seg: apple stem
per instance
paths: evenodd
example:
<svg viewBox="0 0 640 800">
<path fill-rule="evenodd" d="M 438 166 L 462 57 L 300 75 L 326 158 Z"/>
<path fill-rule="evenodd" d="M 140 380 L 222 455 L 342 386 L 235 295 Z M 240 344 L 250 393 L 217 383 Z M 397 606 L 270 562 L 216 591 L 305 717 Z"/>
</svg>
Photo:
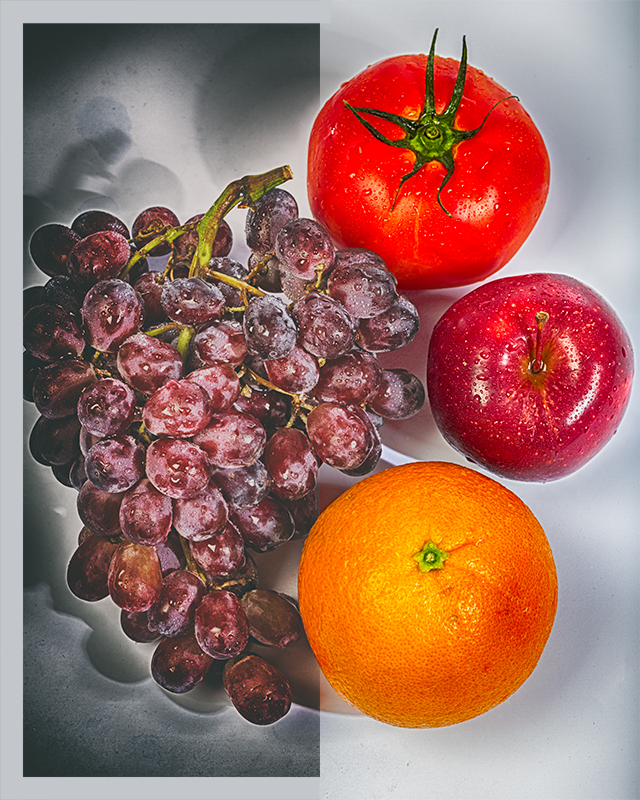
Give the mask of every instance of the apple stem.
<svg viewBox="0 0 640 800">
<path fill-rule="evenodd" d="M 537 329 L 536 332 L 536 337 L 534 358 L 531 365 L 531 371 L 534 373 L 539 373 L 544 368 L 544 364 L 541 358 L 541 352 L 542 348 L 541 344 L 542 334 L 542 330 L 550 315 L 544 311 L 538 311 L 535 315 Z"/>
</svg>

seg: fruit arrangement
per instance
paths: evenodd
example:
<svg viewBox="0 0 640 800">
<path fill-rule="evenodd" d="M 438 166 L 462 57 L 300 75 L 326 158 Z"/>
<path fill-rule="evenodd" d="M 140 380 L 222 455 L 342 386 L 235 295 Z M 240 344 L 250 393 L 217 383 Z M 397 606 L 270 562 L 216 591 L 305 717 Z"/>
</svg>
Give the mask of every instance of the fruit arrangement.
<svg viewBox="0 0 640 800">
<path fill-rule="evenodd" d="M 317 474 L 322 462 L 353 477 L 373 471 L 382 451 L 379 429 L 385 418 L 404 419 L 418 413 L 426 397 L 420 379 L 403 369 L 382 369 L 376 354 L 397 350 L 413 340 L 420 324 L 415 306 L 396 292 L 396 279 L 377 255 L 362 249 L 336 249 L 326 229 L 313 220 L 300 217 L 294 197 L 279 186 L 292 176 L 288 166 L 231 183 L 208 211 L 181 224 L 171 209 L 155 206 L 142 210 L 130 227 L 108 212 L 87 211 L 67 225 L 46 224 L 35 231 L 30 242 L 31 258 L 50 279 L 24 292 L 25 395 L 40 413 L 29 440 L 32 455 L 64 485 L 77 490 L 77 512 L 84 526 L 68 565 L 67 582 L 73 595 L 90 602 L 109 597 L 121 610 L 122 632 L 137 642 L 157 642 L 151 662 L 152 678 L 168 692 L 185 693 L 216 669 L 230 700 L 244 718 L 258 725 L 271 724 L 288 712 L 291 702 L 291 686 L 281 671 L 248 648 L 252 642 L 281 649 L 298 640 L 303 629 L 295 600 L 261 585 L 252 553 L 270 552 L 289 540 L 306 536 L 318 515 Z M 247 208 L 246 241 L 251 254 L 247 265 L 232 259 L 233 235 L 224 215 L 237 206 Z"/>
</svg>

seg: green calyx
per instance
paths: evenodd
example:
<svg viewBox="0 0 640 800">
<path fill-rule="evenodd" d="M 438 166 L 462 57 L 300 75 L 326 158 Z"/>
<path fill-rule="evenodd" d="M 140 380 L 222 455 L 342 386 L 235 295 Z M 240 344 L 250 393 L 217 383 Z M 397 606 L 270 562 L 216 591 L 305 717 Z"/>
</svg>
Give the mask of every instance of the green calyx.
<svg viewBox="0 0 640 800">
<path fill-rule="evenodd" d="M 467 68 L 467 49 L 465 36 L 463 39 L 463 47 L 459 69 L 451 98 L 448 105 L 441 115 L 437 113 L 435 107 L 434 72 L 435 46 L 438 30 L 434 32 L 426 68 L 425 99 L 422 111 L 416 120 L 376 109 L 351 106 L 346 100 L 343 104 L 351 111 L 370 133 L 380 141 L 390 146 L 410 150 L 415 156 L 415 162 L 411 171 L 402 177 L 393 201 L 392 208 L 394 208 L 403 184 L 427 164 L 433 161 L 441 162 L 447 172 L 438 190 L 437 199 L 439 205 L 447 215 L 452 216 L 441 202 L 441 192 L 453 174 L 455 166 L 453 148 L 458 144 L 475 136 L 482 128 L 488 117 L 498 104 L 515 96 L 503 98 L 491 108 L 478 128 L 466 131 L 454 127 L 455 119 L 463 95 Z M 370 122 L 363 118 L 361 114 L 368 114 L 394 123 L 404 131 L 404 136 L 398 140 L 390 139 L 375 128 Z"/>
<path fill-rule="evenodd" d="M 412 557 L 417 563 L 420 571 L 426 572 L 435 569 L 442 569 L 445 561 L 449 554 L 444 551 L 439 549 L 433 541 L 429 540 L 424 546 L 423 549 Z"/>
</svg>

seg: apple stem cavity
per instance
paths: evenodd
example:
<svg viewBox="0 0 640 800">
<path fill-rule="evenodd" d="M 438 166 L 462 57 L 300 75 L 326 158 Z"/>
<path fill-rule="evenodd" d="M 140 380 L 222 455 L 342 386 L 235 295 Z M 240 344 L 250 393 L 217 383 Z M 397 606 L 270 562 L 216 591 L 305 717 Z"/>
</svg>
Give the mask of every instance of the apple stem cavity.
<svg viewBox="0 0 640 800">
<path fill-rule="evenodd" d="M 539 311 L 535 314 L 536 324 L 536 337 L 534 357 L 530 367 L 531 371 L 536 374 L 542 371 L 545 367 L 544 363 L 541 358 L 542 345 L 541 344 L 543 327 L 547 322 L 549 318 L 549 314 L 544 311 Z"/>
</svg>

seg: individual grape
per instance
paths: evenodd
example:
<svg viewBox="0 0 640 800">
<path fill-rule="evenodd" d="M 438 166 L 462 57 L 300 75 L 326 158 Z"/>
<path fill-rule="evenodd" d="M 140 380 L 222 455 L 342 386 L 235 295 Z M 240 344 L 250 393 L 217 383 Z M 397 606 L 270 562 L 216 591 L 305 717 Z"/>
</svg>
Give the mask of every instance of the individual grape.
<svg viewBox="0 0 640 800">
<path fill-rule="evenodd" d="M 314 408 L 307 417 L 307 432 L 315 453 L 323 461 L 335 468 L 343 470 L 354 469 L 360 466 L 368 456 L 375 441 L 377 434 L 372 424 L 365 414 L 359 415 L 357 406 L 346 406 L 331 402 L 323 402 Z"/>
<path fill-rule="evenodd" d="M 332 267 L 335 255 L 335 249 L 327 230 L 313 219 L 299 217 L 288 222 L 281 228 L 276 237 L 275 250 L 278 259 L 284 268 L 298 277 L 310 281 L 316 279 L 318 275 L 329 271 Z"/>
<path fill-rule="evenodd" d="M 271 479 L 264 464 L 259 459 L 249 466 L 226 469 L 212 469 L 212 479 L 220 489 L 229 506 L 237 508 L 248 508 L 255 505 L 269 493 L 271 486 Z"/>
<path fill-rule="evenodd" d="M 173 570 L 183 568 L 186 563 L 186 559 L 181 539 L 175 530 L 171 530 L 165 541 L 155 546 L 159 559 L 163 577 Z"/>
<path fill-rule="evenodd" d="M 329 296 L 343 304 L 351 316 L 357 319 L 363 319 L 373 317 L 388 309 L 395 301 L 397 297 L 396 288 L 397 280 L 390 271 L 380 266 L 373 260 L 369 262 L 363 261 L 359 263 L 346 263 L 339 267 L 334 267 L 327 280 L 327 291 Z"/>
<path fill-rule="evenodd" d="M 320 513 L 318 491 L 315 487 L 312 491 L 300 498 L 293 500 L 282 499 L 282 503 L 289 511 L 293 519 L 294 525 L 294 535 L 292 538 L 297 540 L 306 538 L 318 518 Z"/>
<path fill-rule="evenodd" d="M 330 297 L 314 292 L 309 292 L 296 302 L 291 311 L 299 330 L 299 344 L 309 353 L 319 358 L 334 359 L 351 350 L 355 342 L 356 322 L 348 313 L 343 305 Z"/>
<path fill-rule="evenodd" d="M 122 493 L 129 489 L 144 477 L 146 451 L 142 444 L 129 435 L 122 434 L 117 436 L 102 439 L 92 446 L 85 458 L 85 470 L 88 478 L 97 488 L 107 492 Z"/>
<path fill-rule="evenodd" d="M 95 487 L 88 479 L 82 486 L 78 493 L 77 500 L 77 510 L 82 523 L 93 533 L 107 537 L 115 536 L 120 534 L 120 527 L 119 512 L 124 493 L 116 493 L 106 492 Z"/>
<path fill-rule="evenodd" d="M 119 522 L 123 535 L 130 541 L 137 544 L 152 546 L 160 545 L 166 541 L 170 533 L 173 520 L 173 507 L 171 498 L 157 490 L 148 478 L 142 477 L 139 482 L 127 490 L 123 495 L 119 510 Z"/>
<path fill-rule="evenodd" d="M 152 442 L 147 449 L 146 462 L 146 470 L 148 478 L 159 491 L 174 499 L 181 499 L 194 497 L 202 491 L 209 481 L 209 466 L 206 453 L 195 444 L 184 439 L 162 438 Z"/>
<path fill-rule="evenodd" d="M 30 452 L 39 463 L 48 466 L 69 464 L 80 455 L 79 435 L 80 431 L 80 424 L 76 416 L 70 416 L 59 419 L 49 419 L 41 415 L 33 427 L 30 439 Z"/>
<path fill-rule="evenodd" d="M 241 535 L 232 524 L 227 523 L 222 531 L 208 538 L 191 541 L 189 546 L 195 561 L 205 573 L 218 577 L 227 577 L 235 574 L 243 565 L 245 560 L 244 541 Z"/>
<path fill-rule="evenodd" d="M 291 415 L 291 405 L 288 397 L 277 391 L 260 388 L 246 387 L 236 400 L 234 406 L 238 410 L 250 414 L 258 419 L 268 432 L 285 426 Z"/>
<path fill-rule="evenodd" d="M 174 212 L 163 206 L 152 206 L 141 211 L 135 219 L 132 228 L 132 236 L 136 241 L 138 247 L 142 247 L 165 232 L 169 228 L 178 227 L 180 223 Z M 148 254 L 152 257 L 156 257 L 166 255 L 171 252 L 171 243 L 163 242 L 152 249 Z"/>
<path fill-rule="evenodd" d="M 264 366 L 270 382 L 280 389 L 292 394 L 301 394 L 311 391 L 316 384 L 319 377 L 319 368 L 317 360 L 305 350 L 297 345 L 287 355 L 281 358 L 273 359 L 264 362 Z"/>
<path fill-rule="evenodd" d="M 222 320 L 208 325 L 197 333 L 193 340 L 193 347 L 197 355 L 202 362 L 199 367 L 221 364 L 240 365 L 247 355 L 247 346 L 244 338 L 242 325 L 234 320 Z"/>
<path fill-rule="evenodd" d="M 223 686 L 233 705 L 243 718 L 256 725 L 268 725 L 276 722 L 287 714 L 291 705 L 291 691 L 290 686 L 283 674 L 275 667 L 256 654 L 250 653 L 230 660 L 225 665 L 223 671 Z"/>
<path fill-rule="evenodd" d="M 123 432 L 131 425 L 136 407 L 135 396 L 131 388 L 121 381 L 115 378 L 108 377 L 101 379 L 84 389 L 77 403 L 77 412 L 78 418 L 85 430 L 97 437 L 113 436 Z"/>
<path fill-rule="evenodd" d="M 209 396 L 211 409 L 213 413 L 226 411 L 230 409 L 239 397 L 241 389 L 240 381 L 236 372 L 230 364 L 220 364 L 198 369 L 191 372 L 184 378 L 185 381 L 197 384 L 203 388 Z"/>
<path fill-rule="evenodd" d="M 29 246 L 31 257 L 38 268 L 49 276 L 63 275 L 67 273 L 67 263 L 69 254 L 81 238 L 77 233 L 67 226 L 55 223 L 49 223 L 37 229 L 31 238 Z"/>
<path fill-rule="evenodd" d="M 179 237 L 172 243 L 174 258 L 177 261 L 182 261 L 190 263 L 197 249 L 199 240 L 198 231 L 196 226 Z M 230 226 L 223 218 L 219 223 L 213 243 L 212 248 L 213 257 L 226 257 L 230 252 L 233 245 L 233 236 Z M 190 223 L 199 222 L 204 215 L 198 214 L 188 219 L 185 225 Z"/>
<path fill-rule="evenodd" d="M 160 639 L 162 635 L 157 630 L 151 630 L 148 625 L 148 611 L 137 612 L 133 612 L 121 609 L 120 620 L 121 627 L 126 636 L 133 641 L 140 643 L 148 643 L 156 641 Z"/>
<path fill-rule="evenodd" d="M 157 646 L 154 652 L 151 663 L 151 674 L 156 683 L 166 690 L 178 694 L 188 692 L 202 681 L 212 664 L 214 659 L 203 651 L 197 641 L 193 629 L 179 636 L 163 638 Z"/>
<path fill-rule="evenodd" d="M 185 633 L 193 627 L 196 609 L 206 594 L 206 585 L 200 577 L 189 571 L 180 569 L 170 573 L 163 578 L 162 585 L 159 596 L 148 610 L 148 626 L 151 631 L 155 631 L 164 636 L 174 637 Z"/>
<path fill-rule="evenodd" d="M 213 270 L 241 281 L 245 281 L 249 274 L 249 270 L 239 262 L 233 259 L 214 255 L 209 262 L 209 269 Z M 221 291 L 225 298 L 226 306 L 232 308 L 238 308 L 244 305 L 244 303 L 240 289 L 230 285 L 221 280 L 217 280 L 212 277 L 208 279 Z"/>
<path fill-rule="evenodd" d="M 248 626 L 245 612 L 239 599 L 231 592 L 224 590 L 213 590 L 206 595 L 197 608 L 195 614 L 195 635 L 198 643 L 204 652 L 216 659 L 228 659 L 242 652 L 248 643 Z"/>
<path fill-rule="evenodd" d="M 316 399 L 321 402 L 335 402 L 347 405 L 360 405 L 368 400 L 378 387 L 382 376 L 382 369 L 376 357 L 366 352 L 357 350 L 327 362 L 320 368 L 318 381 L 315 386 L 313 392 Z"/>
<path fill-rule="evenodd" d="M 258 586 L 259 578 L 256 564 L 249 554 L 245 552 L 245 559 L 243 565 L 230 575 L 215 575 L 207 574 L 207 581 L 210 588 L 230 591 L 240 598 L 248 591 Z"/>
<path fill-rule="evenodd" d="M 85 348 L 85 342 L 83 334 L 73 316 L 59 306 L 44 303 L 29 309 L 23 317 L 23 343 L 26 351 L 42 361 L 49 362 L 71 357 L 80 358 Z"/>
<path fill-rule="evenodd" d="M 112 229 L 93 233 L 79 240 L 69 254 L 67 262 L 67 271 L 81 287 L 88 288 L 99 282 L 109 279 L 117 278 L 127 265 L 131 257 L 131 248 L 126 237 Z"/>
<path fill-rule="evenodd" d="M 248 466 L 256 461 L 263 452 L 266 441 L 266 433 L 264 428 L 256 418 L 248 414 L 233 410 L 217 414 L 213 414 L 208 425 L 193 437 L 193 442 L 205 452 L 212 466 L 225 469 Z"/>
<path fill-rule="evenodd" d="M 114 603 L 120 608 L 129 611 L 139 612 L 148 610 L 159 597 L 162 585 L 162 575 L 159 560 L 155 548 L 124 541 L 118 545 L 110 562 L 108 576 L 108 584 L 109 594 Z"/>
<path fill-rule="evenodd" d="M 129 230 L 124 222 L 114 215 L 108 212 L 100 210 L 89 210 L 78 215 L 71 224 L 71 228 L 82 238 L 101 231 L 115 231 L 127 239 L 131 238 Z"/>
<path fill-rule="evenodd" d="M 340 249 L 336 251 L 334 263 L 334 269 L 345 267 L 359 266 L 364 264 L 376 266 L 384 270 L 388 269 L 384 260 L 377 254 L 367 249 L 355 247 Z"/>
<path fill-rule="evenodd" d="M 149 397 L 142 411 L 142 420 L 147 430 L 157 436 L 167 436 L 179 438 L 189 438 L 206 427 L 211 417 L 211 406 L 208 394 L 201 386 L 194 382 L 170 380 Z"/>
<path fill-rule="evenodd" d="M 146 395 L 151 395 L 170 380 L 179 380 L 183 374 L 183 363 L 179 352 L 169 344 L 151 336 L 139 332 L 130 337 L 123 342 L 117 352 L 117 369 L 124 381 L 134 389 Z"/>
<path fill-rule="evenodd" d="M 404 347 L 411 342 L 418 332 L 420 320 L 417 310 L 413 304 L 403 296 L 399 296 L 389 308 L 374 318 L 360 320 L 357 338 L 358 345 L 368 351 L 376 353 L 394 351 Z"/>
<path fill-rule="evenodd" d="M 97 381 L 97 377 L 91 364 L 81 359 L 66 359 L 48 365 L 42 368 L 34 380 L 33 391 L 33 399 L 36 407 L 41 415 L 51 419 L 58 419 L 76 414 L 78 399 L 86 387 Z"/>
<path fill-rule="evenodd" d="M 249 267 L 253 275 L 253 282 L 255 286 L 266 292 L 277 294 L 283 291 L 281 277 L 281 266 L 277 258 L 252 254 L 249 259 Z"/>
<path fill-rule="evenodd" d="M 41 297 L 41 303 L 56 305 L 61 307 L 70 314 L 78 317 L 84 297 L 84 292 L 73 279 L 70 275 L 60 275 L 50 278 L 42 288 Z"/>
<path fill-rule="evenodd" d="M 73 553 L 67 568 L 66 581 L 71 592 L 80 599 L 93 602 L 106 598 L 108 594 L 108 574 L 111 561 L 118 545 L 113 543 L 107 538 L 90 533 Z"/>
<path fill-rule="evenodd" d="M 245 542 L 246 546 L 257 552 L 267 552 L 273 550 L 293 537 L 294 531 L 293 518 L 287 509 L 280 501 L 273 497 L 267 496 L 254 506 L 249 508 L 230 508 L 230 518 L 241 534 Z"/>
<path fill-rule="evenodd" d="M 162 290 L 161 305 L 167 317 L 172 320 L 181 324 L 194 325 L 201 325 L 218 318 L 225 303 L 225 298 L 219 288 L 197 277 L 175 279 L 165 283 Z"/>
<path fill-rule="evenodd" d="M 272 481 L 272 493 L 279 498 L 290 499 L 297 499 L 304 496 L 315 487 L 318 471 L 318 462 L 313 452 L 308 438 L 301 430 L 294 428 L 281 428 L 272 435 L 267 442 L 264 453 L 264 462 Z"/>
<path fill-rule="evenodd" d="M 95 349 L 104 352 L 116 352 L 124 341 L 139 330 L 142 324 L 144 313 L 142 302 L 132 286 L 118 279 L 110 279 L 98 282 L 86 293 L 82 308 L 82 315 L 87 342 Z"/>
<path fill-rule="evenodd" d="M 203 491 L 194 497 L 186 499 L 174 499 L 173 504 L 173 525 L 180 535 L 191 541 L 200 541 L 205 540 L 223 531 L 228 521 L 228 510 L 226 502 L 220 490 L 210 482 Z"/>
<path fill-rule="evenodd" d="M 371 424 L 372 445 L 366 457 L 357 467 L 342 469 L 340 471 L 352 477 L 360 477 L 369 474 L 377 466 L 382 454 L 382 443 L 377 429 Z M 369 424 L 370 418 L 366 411 L 357 406 L 353 409 Z"/>
<path fill-rule="evenodd" d="M 383 371 L 381 381 L 376 391 L 368 400 L 368 408 L 386 418 L 397 420 L 410 418 L 420 411 L 425 401 L 425 392 L 424 385 L 417 376 L 404 369 L 389 369 Z"/>
<path fill-rule="evenodd" d="M 134 288 L 140 297 L 143 304 L 145 325 L 147 328 L 164 320 L 166 315 L 161 302 L 163 288 L 163 284 L 158 282 L 159 274 L 156 272 L 144 272 L 133 284 Z"/>
<path fill-rule="evenodd" d="M 293 196 L 285 190 L 278 188 L 274 188 L 263 195 L 247 213 L 245 225 L 246 243 L 252 252 L 261 256 L 274 252 L 277 234 L 284 225 L 298 217 L 299 211 L 297 203 Z"/>
<path fill-rule="evenodd" d="M 297 326 L 286 305 L 280 298 L 269 295 L 264 295 L 251 298 L 245 309 L 243 320 L 243 332 L 249 353 L 256 355 L 265 360 L 283 357 L 290 353 L 296 343 L 297 333 Z"/>
<path fill-rule="evenodd" d="M 283 594 L 269 589 L 255 589 L 243 595 L 241 599 L 247 618 L 250 636 L 258 642 L 263 645 L 282 649 L 296 642 L 303 633 L 303 626 L 300 614 L 294 603 Z"/>
</svg>

